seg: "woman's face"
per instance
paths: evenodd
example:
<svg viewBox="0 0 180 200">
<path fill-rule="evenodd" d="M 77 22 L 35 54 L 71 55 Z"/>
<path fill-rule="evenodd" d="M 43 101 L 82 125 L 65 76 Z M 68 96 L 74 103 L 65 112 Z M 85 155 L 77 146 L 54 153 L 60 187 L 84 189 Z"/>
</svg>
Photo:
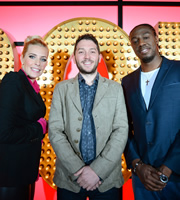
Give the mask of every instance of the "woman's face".
<svg viewBox="0 0 180 200">
<path fill-rule="evenodd" d="M 28 49 L 24 57 L 21 54 L 21 59 L 22 67 L 26 74 L 31 80 L 33 83 L 34 81 L 34 80 L 42 74 L 47 64 L 48 54 L 48 49 L 46 47 L 39 45 L 34 45 L 30 44 L 28 47 Z"/>
</svg>

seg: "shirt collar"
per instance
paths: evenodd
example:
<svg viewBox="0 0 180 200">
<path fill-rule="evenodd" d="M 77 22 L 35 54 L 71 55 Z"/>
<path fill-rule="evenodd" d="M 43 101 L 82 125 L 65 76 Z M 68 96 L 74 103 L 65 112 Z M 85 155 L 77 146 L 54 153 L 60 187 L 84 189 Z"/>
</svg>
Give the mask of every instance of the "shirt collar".
<svg viewBox="0 0 180 200">
<path fill-rule="evenodd" d="M 78 79 L 80 83 L 83 82 L 85 83 L 85 80 L 81 74 L 79 72 L 78 77 Z M 94 80 L 93 84 L 96 83 L 98 83 L 99 78 L 99 74 L 98 72 Z"/>
</svg>

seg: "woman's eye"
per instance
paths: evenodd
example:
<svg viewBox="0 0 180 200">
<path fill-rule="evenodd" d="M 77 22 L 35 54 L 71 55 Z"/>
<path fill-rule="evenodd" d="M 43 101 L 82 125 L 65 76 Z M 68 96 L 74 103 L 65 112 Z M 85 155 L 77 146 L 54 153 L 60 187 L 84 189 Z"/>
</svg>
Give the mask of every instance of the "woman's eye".
<svg viewBox="0 0 180 200">
<path fill-rule="evenodd" d="M 29 58 L 34 59 L 36 57 L 33 55 L 29 55 Z"/>
<path fill-rule="evenodd" d="M 42 62 L 46 62 L 48 60 L 46 58 L 42 58 L 41 60 Z"/>
</svg>

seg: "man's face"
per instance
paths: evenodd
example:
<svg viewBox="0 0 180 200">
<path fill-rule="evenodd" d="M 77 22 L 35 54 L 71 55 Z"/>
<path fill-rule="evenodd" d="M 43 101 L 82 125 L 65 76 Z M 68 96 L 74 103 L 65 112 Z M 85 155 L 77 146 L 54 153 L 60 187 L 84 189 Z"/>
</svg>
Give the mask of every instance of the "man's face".
<svg viewBox="0 0 180 200">
<path fill-rule="evenodd" d="M 100 55 L 97 48 L 96 44 L 93 41 L 84 39 L 77 44 L 77 46 L 75 54 L 75 61 L 77 66 L 79 70 L 82 74 L 92 74 L 96 72 L 97 71 L 97 67 L 100 60 Z"/>
<path fill-rule="evenodd" d="M 135 53 L 139 58 L 142 62 L 147 63 L 151 62 L 158 54 L 159 56 L 158 48 L 157 43 L 158 45 L 158 38 L 154 35 L 153 30 L 146 26 L 140 26 L 136 28 L 135 29 L 130 35 L 130 39 L 132 47 Z"/>
</svg>

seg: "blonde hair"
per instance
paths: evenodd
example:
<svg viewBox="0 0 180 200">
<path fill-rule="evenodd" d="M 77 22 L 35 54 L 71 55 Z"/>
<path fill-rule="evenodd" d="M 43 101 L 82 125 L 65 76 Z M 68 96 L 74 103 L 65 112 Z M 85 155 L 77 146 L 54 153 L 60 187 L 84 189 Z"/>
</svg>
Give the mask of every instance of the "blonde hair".
<svg viewBox="0 0 180 200">
<path fill-rule="evenodd" d="M 24 47 L 22 52 L 22 56 L 24 57 L 28 49 L 29 45 L 39 45 L 47 48 L 48 52 L 49 50 L 47 44 L 46 44 L 42 38 L 43 37 L 41 37 L 38 35 L 32 35 L 34 36 L 29 36 L 25 39 L 24 43 Z"/>
</svg>

